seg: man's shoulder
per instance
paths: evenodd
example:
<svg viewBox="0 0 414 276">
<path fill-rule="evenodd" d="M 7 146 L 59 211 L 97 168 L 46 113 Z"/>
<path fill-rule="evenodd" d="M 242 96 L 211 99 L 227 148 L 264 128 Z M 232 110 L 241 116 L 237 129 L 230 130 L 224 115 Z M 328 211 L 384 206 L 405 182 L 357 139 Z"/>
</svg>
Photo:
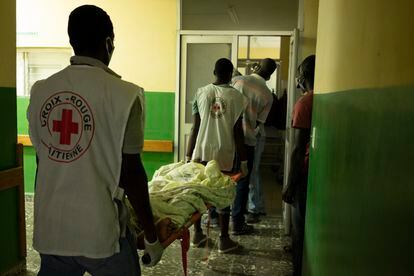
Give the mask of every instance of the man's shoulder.
<svg viewBox="0 0 414 276">
<path fill-rule="evenodd" d="M 307 93 L 303 96 L 304 100 L 308 102 L 313 100 L 313 92 L 309 92 L 311 93 Z"/>
<path fill-rule="evenodd" d="M 138 85 L 131 82 L 120 79 L 118 79 L 119 83 L 119 85 L 123 86 L 124 88 L 132 91 L 136 91 L 141 94 L 145 93 L 144 92 L 144 89 Z"/>
<path fill-rule="evenodd" d="M 255 80 L 254 79 L 252 76 L 248 75 L 244 75 L 242 76 L 237 76 L 232 79 L 232 83 L 249 83 Z"/>
<path fill-rule="evenodd" d="M 308 93 L 306 94 L 301 96 L 297 101 L 295 105 L 297 105 L 299 107 L 307 107 L 311 108 L 313 99 L 313 93 Z"/>
<path fill-rule="evenodd" d="M 227 93 L 225 93 L 234 98 L 236 98 L 241 99 L 246 98 L 241 92 L 233 87 L 228 87 Z"/>
<path fill-rule="evenodd" d="M 197 91 L 207 91 L 212 90 L 214 89 L 214 85 L 212 84 L 209 84 L 205 85 L 201 87 L 199 87 Z"/>
<path fill-rule="evenodd" d="M 119 89 L 137 91 L 142 91 L 143 93 L 143 88 L 133 83 L 126 81 L 122 79 L 118 76 L 112 74 L 98 67 L 88 66 L 88 70 L 82 72 L 83 76 L 88 79 L 92 83 L 99 81 L 100 83 L 104 83 L 109 87 L 115 86 Z M 58 72 L 43 80 L 42 80 L 45 84 L 49 84 L 56 81 L 68 79 L 72 73 L 73 67 L 69 66 Z"/>
<path fill-rule="evenodd" d="M 33 84 L 32 89 L 34 89 L 44 86 L 42 85 L 47 85 L 57 81 L 65 79 L 67 76 L 67 74 L 69 66 L 65 68 L 57 72 L 56 72 L 48 77 L 47 78 L 38 80 Z"/>
<path fill-rule="evenodd" d="M 215 89 L 214 85 L 212 84 L 208 84 L 204 86 L 198 88 L 195 95 L 195 98 L 197 98 L 201 97 L 206 96 L 210 93 L 214 93 Z"/>
<path fill-rule="evenodd" d="M 124 80 L 121 79 L 117 77 L 104 72 L 107 76 L 106 77 L 107 87 L 115 93 L 119 94 L 123 93 L 132 94 L 130 93 L 135 94 L 140 97 L 144 97 L 144 89 L 138 85 L 128 81 Z"/>
</svg>

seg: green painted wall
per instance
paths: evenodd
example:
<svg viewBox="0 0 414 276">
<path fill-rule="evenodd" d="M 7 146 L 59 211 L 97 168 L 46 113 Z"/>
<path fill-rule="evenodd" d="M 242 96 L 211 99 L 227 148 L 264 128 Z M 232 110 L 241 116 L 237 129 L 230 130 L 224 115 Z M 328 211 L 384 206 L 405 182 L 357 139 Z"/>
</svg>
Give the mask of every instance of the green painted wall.
<svg viewBox="0 0 414 276">
<path fill-rule="evenodd" d="M 26 117 L 26 113 L 29 102 L 29 98 L 25 97 L 17 97 L 17 130 L 19 135 L 27 135 L 28 133 L 28 123 Z"/>
<path fill-rule="evenodd" d="M 0 274 L 9 269 L 18 263 L 20 259 L 18 250 L 19 248 L 18 213 L 17 188 L 5 190 L 0 192 L 0 264 Z M 2 126 L 2 132 L 0 136 L 0 171 L 6 169 L 15 167 L 16 163 L 16 135 L 17 131 L 16 126 L 16 92 L 15 88 L 0 88 L 0 123 Z"/>
<path fill-rule="evenodd" d="M 174 117 L 175 95 L 174 93 L 164 92 L 145 92 L 146 106 L 146 116 L 145 139 L 154 140 L 174 140 Z M 153 153 L 147 152 L 143 154 L 143 161 L 148 177 L 151 178 L 156 169 L 163 165 L 173 162 L 174 154 L 172 153 Z M 24 151 L 25 173 L 25 191 L 28 193 L 34 193 L 34 177 L 36 168 L 35 159 L 35 153 L 33 147 L 25 147 Z M 26 112 L 29 100 L 28 98 L 22 97 L 17 97 L 18 131 L 19 134 L 28 134 L 28 127 L 26 117 Z"/>
<path fill-rule="evenodd" d="M 0 235 L 0 275 L 14 266 L 21 260 L 19 252 L 19 227 L 17 219 L 19 215 L 19 211 L 17 202 L 18 194 L 18 188 L 12 188 L 0 192 L 0 216 L 1 220 Z"/>
<path fill-rule="evenodd" d="M 0 161 L 0 170 L 14 167 L 16 162 L 16 135 L 17 131 L 16 126 L 16 88 L 6 88 L 0 87 L 0 117 L 2 132 L 0 136 L 0 144 L 1 148 Z"/>
<path fill-rule="evenodd" d="M 304 265 L 304 275 L 326 276 L 371 275 L 413 275 L 414 217 L 413 205 L 414 195 L 413 167 L 414 163 L 414 86 L 408 87 L 394 87 L 379 89 L 364 89 L 325 94 L 316 94 L 314 99 L 313 126 L 316 130 L 314 144 L 311 153 L 307 208 Z"/>
<path fill-rule="evenodd" d="M 146 110 L 146 118 L 145 135 L 145 139 L 154 140 L 173 140 L 174 138 L 175 101 L 175 93 L 155 92 L 145 92 Z"/>
</svg>

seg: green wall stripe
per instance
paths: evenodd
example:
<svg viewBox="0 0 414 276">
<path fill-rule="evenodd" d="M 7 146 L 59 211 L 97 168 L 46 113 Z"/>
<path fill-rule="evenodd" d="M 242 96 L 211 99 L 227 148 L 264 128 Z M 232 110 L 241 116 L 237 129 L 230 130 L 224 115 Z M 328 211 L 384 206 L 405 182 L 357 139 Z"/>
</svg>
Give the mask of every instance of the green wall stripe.
<svg viewBox="0 0 414 276">
<path fill-rule="evenodd" d="M 144 152 L 142 156 L 143 164 L 147 174 L 149 180 L 151 180 L 154 173 L 154 172 L 162 166 L 168 164 L 172 163 L 174 160 L 174 154 L 172 153 L 160 153 L 148 152 Z"/>
<path fill-rule="evenodd" d="M 0 235 L 0 276 L 1 274 L 17 264 L 20 259 L 19 254 L 19 231 L 18 218 L 19 214 L 17 201 L 18 197 L 18 188 L 14 188 L 6 190 L 0 192 L 0 216 L 1 220 Z"/>
<path fill-rule="evenodd" d="M 17 133 L 21 135 L 27 135 L 28 133 L 28 123 L 26 117 L 26 113 L 29 102 L 29 98 L 27 97 L 17 97 Z"/>
<path fill-rule="evenodd" d="M 414 86 L 377 89 L 365 89 L 315 95 L 313 113 L 313 126 L 316 130 L 315 141 L 315 149 L 311 150 L 306 227 L 304 267 L 304 275 L 355 275 L 408 275 L 413 268 L 412 253 L 414 226 L 413 200 L 414 196 L 413 174 L 414 154 Z"/>
<path fill-rule="evenodd" d="M 145 135 L 145 139 L 174 140 L 174 122 L 175 118 L 174 114 L 175 106 L 175 93 L 157 92 L 145 92 L 146 108 L 146 118 Z"/>
<path fill-rule="evenodd" d="M 145 138 L 146 139 L 172 140 L 174 137 L 174 120 L 175 98 L 175 93 L 165 92 L 145 92 L 146 108 L 146 115 Z M 26 112 L 29 102 L 29 97 L 17 97 L 18 134 L 27 135 L 28 133 L 28 125 L 26 117 Z"/>
<path fill-rule="evenodd" d="M 33 147 L 24 147 L 24 173 L 25 189 L 25 193 L 34 193 L 34 187 L 36 168 L 36 155 L 35 151 Z"/>
<path fill-rule="evenodd" d="M 8 88 L 0 87 L 0 121 L 2 132 L 0 136 L 0 170 L 13 167 L 15 166 L 16 157 L 15 155 L 17 138 L 16 119 L 16 88 Z"/>
<path fill-rule="evenodd" d="M 20 259 L 18 249 L 19 251 L 18 208 L 18 197 L 17 188 L 13 188 L 4 191 L 0 191 L 0 217 L 1 221 L 0 234 L 0 274 L 9 269 L 18 263 Z M 0 171 L 9 168 L 15 167 L 16 163 L 16 137 L 17 133 L 16 124 L 16 89 L 0 87 L 0 123 L 2 131 L 0 137 Z"/>
<path fill-rule="evenodd" d="M 145 139 L 154 140 L 174 140 L 174 121 L 175 99 L 175 93 L 167 92 L 145 92 L 146 106 L 146 116 Z M 173 162 L 173 153 L 144 153 L 142 159 L 148 176 L 151 180 L 154 171 L 163 165 Z M 24 151 L 25 173 L 25 192 L 30 193 L 34 193 L 34 179 L 36 167 L 35 160 L 35 153 L 33 147 L 25 147 Z M 29 101 L 29 98 L 25 97 L 17 97 L 17 103 L 18 133 L 22 135 L 28 135 L 28 125 L 26 117 L 26 112 Z"/>
</svg>

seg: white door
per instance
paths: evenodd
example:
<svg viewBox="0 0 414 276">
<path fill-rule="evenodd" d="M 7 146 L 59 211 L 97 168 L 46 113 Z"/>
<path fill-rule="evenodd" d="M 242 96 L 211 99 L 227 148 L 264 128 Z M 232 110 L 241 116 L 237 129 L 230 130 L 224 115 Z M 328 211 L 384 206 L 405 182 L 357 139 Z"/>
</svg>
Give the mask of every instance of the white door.
<svg viewBox="0 0 414 276">
<path fill-rule="evenodd" d="M 283 185 L 286 186 L 287 184 L 289 174 L 292 149 L 292 143 L 293 135 L 291 127 L 292 113 L 294 105 L 299 95 L 297 91 L 295 78 L 297 69 L 299 31 L 295 29 L 291 37 L 290 42 L 289 72 L 288 80 L 288 84 L 287 97 L 288 95 L 287 104 L 286 129 L 285 144 L 285 154 L 284 177 L 284 181 Z M 284 203 L 284 210 L 283 214 L 285 230 L 285 234 L 290 234 L 291 218 L 291 205 Z"/>
<path fill-rule="evenodd" d="M 192 111 L 192 102 L 195 94 L 198 88 L 214 82 L 214 76 L 213 74 L 215 62 L 221 58 L 229 58 L 235 67 L 237 64 L 237 36 L 216 36 L 194 35 L 183 35 L 181 38 L 181 55 L 180 78 L 180 89 L 179 93 L 180 98 L 179 117 L 179 142 L 178 146 L 179 160 L 183 160 L 185 156 L 187 144 L 193 122 Z"/>
</svg>

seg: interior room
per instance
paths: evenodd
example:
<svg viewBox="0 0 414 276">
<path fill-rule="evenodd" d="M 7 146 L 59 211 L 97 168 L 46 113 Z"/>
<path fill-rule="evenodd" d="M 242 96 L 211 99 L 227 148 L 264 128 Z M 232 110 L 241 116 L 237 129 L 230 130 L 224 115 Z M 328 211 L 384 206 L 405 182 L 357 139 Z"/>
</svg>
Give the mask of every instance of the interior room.
<svg viewBox="0 0 414 276">
<path fill-rule="evenodd" d="M 0 275 L 48 275 L 45 270 L 51 259 L 74 262 L 67 275 L 105 275 L 111 270 L 84 265 L 82 261 L 101 262 L 125 269 L 121 255 L 126 241 L 131 248 L 132 269 L 140 272 L 115 272 L 111 275 L 412 275 L 412 199 L 414 195 L 409 173 L 414 160 L 414 146 L 412 142 L 414 69 L 409 61 L 414 59 L 412 48 L 414 37 L 409 19 L 414 11 L 413 1 L 299 0 L 150 0 L 2 0 L 0 4 L 0 122 L 3 127 L 0 137 Z M 82 5 L 94 5 L 105 11 L 114 27 L 102 36 L 100 28 L 76 40 L 70 25 L 70 13 Z M 78 227 L 98 240 L 108 235 L 108 252 L 96 252 L 103 244 L 83 245 L 86 254 L 67 253 L 64 249 L 42 249 L 42 242 L 68 248 L 79 245 L 88 236 L 66 239 Z M 90 73 L 75 75 L 88 81 L 66 81 L 52 93 L 42 84 L 57 85 L 57 79 L 76 67 Z M 58 243 L 55 235 L 69 216 L 74 221 Z M 108 83 L 121 83 L 130 90 L 112 89 Z M 44 213 L 56 213 L 53 219 L 41 220 Z M 232 166 L 223 168 L 227 155 L 231 156 Z M 84 94 L 69 87 L 85 87 L 90 86 Z M 202 92 L 207 87 L 216 94 L 204 97 Z M 87 97 L 97 86 L 104 92 Z M 87 74 L 100 77 L 91 85 Z M 97 13 L 90 16 L 105 21 L 107 17 Z M 96 52 L 81 45 L 88 40 Z M 33 125 L 39 117 L 45 125 Z M 90 28 L 85 22 L 77 31 Z M 99 225 L 110 225 L 91 233 Z"/>
</svg>

